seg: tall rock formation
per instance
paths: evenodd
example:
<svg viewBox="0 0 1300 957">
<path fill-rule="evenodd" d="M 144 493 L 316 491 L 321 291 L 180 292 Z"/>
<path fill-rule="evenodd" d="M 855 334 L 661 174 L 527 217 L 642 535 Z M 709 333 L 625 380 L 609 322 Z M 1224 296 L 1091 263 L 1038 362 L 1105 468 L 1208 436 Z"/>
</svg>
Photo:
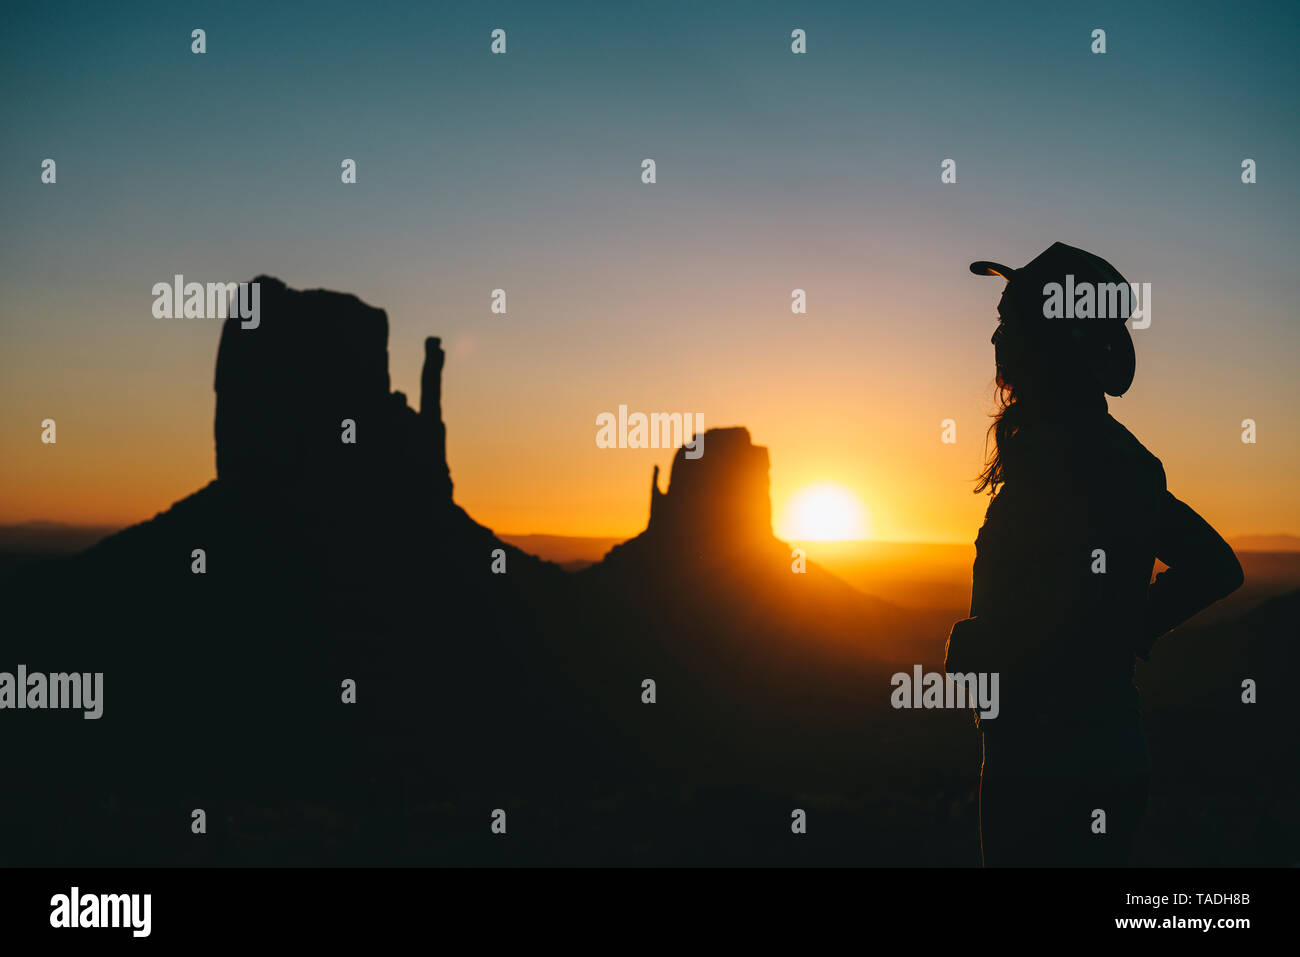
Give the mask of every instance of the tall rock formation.
<svg viewBox="0 0 1300 957">
<path fill-rule="evenodd" d="M 678 449 L 673 460 L 668 488 L 662 493 L 659 488 L 659 467 L 653 470 L 650 515 L 646 530 L 630 541 L 614 548 L 606 560 L 617 562 L 634 555 L 722 556 L 770 549 L 779 545 L 772 533 L 769 487 L 769 457 L 767 448 L 754 445 L 746 427 L 713 428 L 704 433 L 700 457 L 689 458 L 685 448 Z"/>
<path fill-rule="evenodd" d="M 44 723 L 21 739 L 23 751 L 5 750 L 42 782 L 9 810 L 77 830 L 69 842 L 98 847 L 110 862 L 145 846 L 164 858 L 175 851 L 165 808 L 201 795 L 215 818 L 221 801 L 269 801 L 290 795 L 354 805 L 380 780 L 377 792 L 466 785 L 490 790 L 504 778 L 538 779 L 564 763 L 547 749 L 575 739 L 566 703 L 541 700 L 564 685 L 537 622 L 551 607 L 570 608 L 564 572 L 501 541 L 453 502 L 440 400 L 443 353 L 437 338 L 427 339 L 420 411 L 389 385 L 386 313 L 346 293 L 292 290 L 274 278 L 260 275 L 260 321 L 255 329 L 227 319 L 217 352 L 215 426 L 217 478 L 149 520 L 126 529 L 58 565 L 39 565 L 2 583 L 5 607 L 23 607 L 11 624 L 15 660 L 105 673 L 109 716 L 97 725 L 93 755 L 62 773 L 57 755 L 86 750 L 80 722 Z M 74 778 L 107 790 L 133 789 L 133 831 L 93 817 L 104 795 L 51 806 L 48 793 L 75 794 Z M 145 769 L 117 758 L 131 748 L 166 757 Z M 55 596 L 77 597 L 55 621 L 40 623 Z"/>
<path fill-rule="evenodd" d="M 432 465 L 433 491 L 435 495 L 451 500 L 452 486 L 449 469 L 446 460 L 446 431 L 441 412 L 441 377 L 445 356 L 438 337 L 428 337 L 425 342 L 425 360 L 422 372 L 421 389 L 420 423 L 424 436 L 422 447 L 427 449 L 433 460 Z"/>
<path fill-rule="evenodd" d="M 338 485 L 374 482 L 391 489 L 397 485 L 419 489 L 434 502 L 450 506 L 452 490 L 440 404 L 440 380 L 444 356 L 437 338 L 427 339 L 420 414 L 410 409 L 402 392 L 390 392 L 387 313 L 347 294 L 323 290 L 296 291 L 274 278 L 259 275 L 261 320 L 256 328 L 244 329 L 238 319 L 226 319 L 217 355 L 215 435 L 218 480 L 226 484 L 269 491 L 292 490 L 295 495 L 322 493 Z M 346 421 L 351 423 L 355 442 L 343 442 Z"/>
<path fill-rule="evenodd" d="M 643 757 L 649 787 L 662 768 L 670 767 L 708 783 L 807 781 L 828 766 L 819 756 L 807 759 L 796 730 L 822 721 L 845 729 L 860 721 L 862 685 L 877 666 L 882 642 L 896 640 L 906 625 L 899 609 L 855 590 L 802 556 L 772 533 L 768 449 L 753 444 L 747 428 L 710 429 L 703 436 L 701 457 L 691 460 L 682 448 L 674 455 L 667 491 L 660 491 L 657 470 L 652 481 L 650 518 L 645 530 L 575 576 L 584 586 L 583 607 L 594 632 L 605 637 L 588 650 L 593 676 L 584 683 L 603 697 L 601 705 L 635 741 L 625 751 Z M 652 678 L 663 706 L 649 709 L 626 689 L 639 687 Z"/>
</svg>

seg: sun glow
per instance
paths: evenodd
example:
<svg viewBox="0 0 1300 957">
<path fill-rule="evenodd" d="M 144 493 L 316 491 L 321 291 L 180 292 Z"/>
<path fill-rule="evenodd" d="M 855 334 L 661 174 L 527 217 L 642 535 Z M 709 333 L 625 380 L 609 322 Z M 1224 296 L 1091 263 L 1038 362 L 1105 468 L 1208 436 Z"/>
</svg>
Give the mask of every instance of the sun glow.
<svg viewBox="0 0 1300 957">
<path fill-rule="evenodd" d="M 781 536 L 794 541 L 823 541 L 860 540 L 867 537 L 867 525 L 864 510 L 858 499 L 844 487 L 831 483 L 822 483 L 801 488 L 787 503 L 781 524 Z"/>
</svg>

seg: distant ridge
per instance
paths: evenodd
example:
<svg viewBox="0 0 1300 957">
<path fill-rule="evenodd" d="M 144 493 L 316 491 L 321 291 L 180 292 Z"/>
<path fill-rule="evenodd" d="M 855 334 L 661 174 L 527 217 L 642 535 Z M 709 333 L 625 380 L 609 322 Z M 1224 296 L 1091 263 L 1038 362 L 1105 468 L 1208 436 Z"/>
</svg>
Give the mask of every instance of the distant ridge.
<svg viewBox="0 0 1300 957">
<path fill-rule="evenodd" d="M 1236 551 L 1258 552 L 1300 552 L 1300 536 L 1284 534 L 1250 534 L 1228 539 L 1230 543 Z"/>
<path fill-rule="evenodd" d="M 562 564 L 580 562 L 592 563 L 601 560 L 610 549 L 631 537 L 568 536 L 541 534 L 512 534 L 498 533 L 498 538 L 544 560 Z"/>
<path fill-rule="evenodd" d="M 0 524 L 0 550 L 28 549 L 41 554 L 74 554 L 127 527 L 120 525 L 84 525 L 47 520 Z M 496 534 L 499 539 L 531 555 L 556 564 L 593 563 L 600 561 L 610 549 L 635 536 L 572 536 L 560 534 L 516 532 Z M 974 543 L 906 541 L 864 539 L 808 543 L 810 548 L 822 551 L 830 549 L 845 550 L 855 547 L 908 551 L 932 549 L 972 549 Z M 1251 534 L 1228 539 L 1235 551 L 1251 553 L 1285 553 L 1300 552 L 1300 536 L 1281 534 Z M 792 537 L 791 542 L 801 544 L 798 539 Z"/>
</svg>

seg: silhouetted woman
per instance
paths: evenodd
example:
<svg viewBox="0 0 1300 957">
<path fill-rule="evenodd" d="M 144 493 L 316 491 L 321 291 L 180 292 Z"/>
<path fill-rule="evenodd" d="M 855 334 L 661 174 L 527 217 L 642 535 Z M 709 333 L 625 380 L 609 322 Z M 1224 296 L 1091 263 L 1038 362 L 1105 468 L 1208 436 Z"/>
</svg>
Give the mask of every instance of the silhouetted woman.
<svg viewBox="0 0 1300 957">
<path fill-rule="evenodd" d="M 1125 281 L 1108 262 L 1058 242 L 1021 270 L 981 261 L 970 266 L 974 273 L 1007 278 L 993 339 L 1000 409 L 990 430 L 993 452 L 976 490 L 994 495 L 977 538 L 970 618 L 956 624 L 948 641 L 948 673 L 998 672 L 999 707 L 996 719 L 978 719 L 984 747 L 980 797 L 981 846 L 985 865 L 1123 865 L 1147 803 L 1148 758 L 1133 675 L 1136 658 L 1146 658 L 1156 638 L 1240 586 L 1242 570 L 1230 547 L 1202 518 L 1168 492 L 1161 462 L 1109 414 L 1105 395 L 1121 396 L 1134 378 L 1134 353 L 1126 322 L 1131 313 Z M 1150 580 L 1157 557 L 1170 568 Z"/>
</svg>

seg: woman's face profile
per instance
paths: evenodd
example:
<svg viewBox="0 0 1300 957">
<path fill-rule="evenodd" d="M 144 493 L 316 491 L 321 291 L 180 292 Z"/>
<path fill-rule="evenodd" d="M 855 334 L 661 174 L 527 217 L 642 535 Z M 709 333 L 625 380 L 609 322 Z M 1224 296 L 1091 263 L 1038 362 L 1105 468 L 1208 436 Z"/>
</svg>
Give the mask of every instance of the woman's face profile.
<svg viewBox="0 0 1300 957">
<path fill-rule="evenodd" d="M 990 343 L 994 346 L 995 374 L 1000 385 L 1009 385 L 1007 362 L 1007 350 L 1011 333 L 1009 327 L 1015 318 L 1015 308 L 1007 291 L 1004 291 L 998 305 L 998 323 L 990 338 Z"/>
<path fill-rule="evenodd" d="M 1010 294 L 1011 287 L 1009 282 L 1003 292 L 998 304 L 998 316 L 1001 323 L 1013 321 L 1016 317 L 1016 309 Z"/>
<path fill-rule="evenodd" d="M 1013 308 L 1009 294 L 1005 290 L 998 304 L 998 323 L 990 339 L 991 344 L 997 347 L 1001 338 L 1004 334 L 1008 323 L 1013 317 Z"/>
</svg>

